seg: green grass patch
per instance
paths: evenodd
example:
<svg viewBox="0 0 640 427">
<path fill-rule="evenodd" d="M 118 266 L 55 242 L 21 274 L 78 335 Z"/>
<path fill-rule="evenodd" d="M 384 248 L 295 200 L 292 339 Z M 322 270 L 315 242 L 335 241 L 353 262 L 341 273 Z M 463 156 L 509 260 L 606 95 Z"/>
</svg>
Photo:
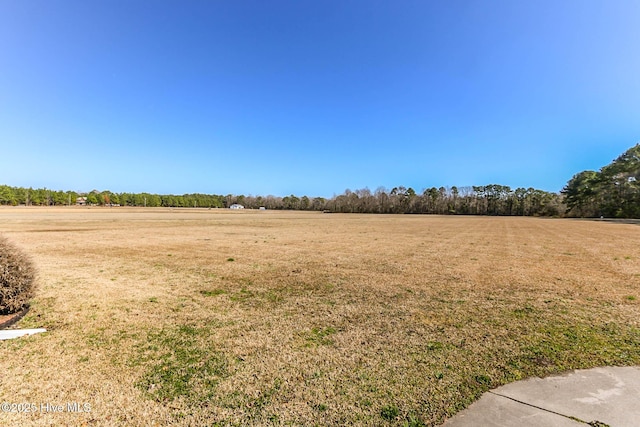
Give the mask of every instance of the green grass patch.
<svg viewBox="0 0 640 427">
<path fill-rule="evenodd" d="M 249 290 L 245 287 L 243 287 L 240 291 L 229 296 L 229 299 L 236 302 L 242 302 L 252 298 L 256 296 L 256 295 L 253 291 Z"/>
<path fill-rule="evenodd" d="M 280 378 L 275 378 L 271 385 L 255 394 L 248 394 L 237 390 L 231 393 L 219 397 L 215 404 L 223 408 L 231 409 L 238 415 L 242 414 L 243 423 L 231 425 L 249 425 L 258 424 L 262 421 L 266 421 L 268 425 L 278 425 L 278 415 L 268 410 L 278 394 L 282 391 L 283 383 Z M 225 422 L 220 425 L 230 425 Z"/>
<path fill-rule="evenodd" d="M 184 400 L 187 404 L 196 406 L 205 403 L 215 395 L 215 389 L 220 380 L 229 375 L 228 361 L 224 353 L 216 350 L 208 338 L 210 334 L 210 329 L 186 325 L 174 326 L 149 333 L 147 343 L 140 348 L 142 354 L 133 361 L 134 364 L 144 364 L 147 368 L 142 377 L 135 385 L 148 397 L 159 402 L 166 402 L 178 399 Z"/>
<path fill-rule="evenodd" d="M 431 351 L 439 350 L 443 348 L 444 346 L 441 342 L 437 341 L 431 341 L 426 344 L 426 350 Z"/>
<path fill-rule="evenodd" d="M 514 309 L 513 314 L 517 317 L 522 318 L 531 315 L 535 311 L 534 307 L 528 304 L 524 306 L 525 307 Z"/>
<path fill-rule="evenodd" d="M 329 337 L 337 332 L 335 328 L 331 327 L 322 328 L 314 327 L 306 334 L 305 339 L 307 343 L 306 346 L 333 345 L 334 341 Z"/>
<path fill-rule="evenodd" d="M 631 364 L 640 358 L 640 328 L 609 323 L 611 324 L 594 325 L 578 324 L 573 325 L 559 324 L 546 324 L 538 330 L 538 339 L 536 343 L 524 346 L 524 362 L 537 374 L 547 368 L 552 368 L 552 372 L 560 372 L 565 370 L 574 369 L 578 366 L 586 364 L 593 366 L 608 365 Z"/>
<path fill-rule="evenodd" d="M 328 408 L 329 407 L 325 404 L 315 404 L 317 405 L 313 405 L 313 407 L 316 411 L 323 412 L 327 410 Z"/>
<path fill-rule="evenodd" d="M 227 293 L 226 292 L 226 291 L 222 289 L 214 289 L 212 290 L 201 290 L 200 293 L 201 294 L 204 296 L 210 297 L 219 295 Z"/>
<path fill-rule="evenodd" d="M 392 404 L 390 404 L 385 406 L 381 408 L 380 414 L 382 418 L 388 421 L 392 421 L 397 419 L 400 413 L 399 409 L 396 405 Z"/>
</svg>

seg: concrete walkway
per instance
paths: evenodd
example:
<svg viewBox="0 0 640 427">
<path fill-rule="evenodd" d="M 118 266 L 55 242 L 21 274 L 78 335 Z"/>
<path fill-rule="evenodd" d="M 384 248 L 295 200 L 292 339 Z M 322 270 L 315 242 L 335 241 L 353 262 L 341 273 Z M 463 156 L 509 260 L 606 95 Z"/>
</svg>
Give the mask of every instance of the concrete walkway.
<svg viewBox="0 0 640 427">
<path fill-rule="evenodd" d="M 529 379 L 509 384 L 487 392 L 476 402 L 444 423 L 443 427 L 508 427 L 525 426 L 548 427 L 606 427 L 640 427 L 640 367 L 606 367 L 586 370 L 578 370 L 562 376 Z"/>
</svg>

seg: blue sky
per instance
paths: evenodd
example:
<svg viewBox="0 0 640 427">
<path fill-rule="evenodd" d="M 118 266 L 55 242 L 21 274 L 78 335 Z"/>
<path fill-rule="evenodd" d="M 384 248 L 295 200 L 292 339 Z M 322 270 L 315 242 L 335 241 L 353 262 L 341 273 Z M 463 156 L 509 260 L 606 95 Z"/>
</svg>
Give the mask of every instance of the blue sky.
<svg viewBox="0 0 640 427">
<path fill-rule="evenodd" d="M 271 0 L 267 1 L 5 0 L 0 3 L 0 184 L 61 190 L 130 192 L 332 196 L 349 189 L 403 186 L 420 190 L 433 186 L 500 184 L 558 191 L 577 172 L 604 166 L 640 139 L 640 2 L 579 0 L 547 1 L 363 1 Z"/>
</svg>

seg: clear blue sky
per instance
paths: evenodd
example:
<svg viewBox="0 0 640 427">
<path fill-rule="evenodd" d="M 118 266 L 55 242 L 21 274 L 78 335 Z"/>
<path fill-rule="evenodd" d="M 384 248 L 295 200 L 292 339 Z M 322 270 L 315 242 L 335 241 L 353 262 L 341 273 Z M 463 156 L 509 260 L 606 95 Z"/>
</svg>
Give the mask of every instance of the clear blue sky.
<svg viewBox="0 0 640 427">
<path fill-rule="evenodd" d="M 4 0 L 0 2 L 0 184 L 79 191 L 102 190 L 139 192 L 333 196 L 349 189 L 403 186 L 420 190 L 433 186 L 500 184 L 559 191 L 572 175 L 586 169 L 599 169 L 640 140 L 640 2 L 576 0 L 508 1 L 299 0 L 281 1 Z"/>
</svg>

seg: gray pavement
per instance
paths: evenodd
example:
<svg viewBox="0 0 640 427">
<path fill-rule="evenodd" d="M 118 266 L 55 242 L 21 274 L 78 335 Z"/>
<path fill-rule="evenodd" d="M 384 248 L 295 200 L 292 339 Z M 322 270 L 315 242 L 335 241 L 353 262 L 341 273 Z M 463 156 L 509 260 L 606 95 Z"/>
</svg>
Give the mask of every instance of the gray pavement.
<svg viewBox="0 0 640 427">
<path fill-rule="evenodd" d="M 508 427 L 525 426 L 548 427 L 584 427 L 590 425 L 594 427 L 640 427 L 640 367 L 606 367 L 586 370 L 577 370 L 564 375 L 544 378 L 533 378 L 509 384 L 487 392 L 479 400 L 444 423 L 442 427 Z"/>
</svg>

